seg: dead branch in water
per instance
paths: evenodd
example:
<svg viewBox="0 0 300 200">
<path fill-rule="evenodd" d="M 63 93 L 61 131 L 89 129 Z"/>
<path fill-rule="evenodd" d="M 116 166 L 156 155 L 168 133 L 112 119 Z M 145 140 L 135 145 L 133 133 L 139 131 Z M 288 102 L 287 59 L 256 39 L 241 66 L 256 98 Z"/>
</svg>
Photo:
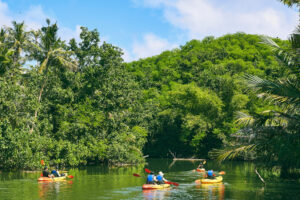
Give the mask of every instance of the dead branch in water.
<svg viewBox="0 0 300 200">
<path fill-rule="evenodd" d="M 176 155 L 169 150 L 169 152 L 173 157 L 173 159 L 176 158 Z"/>
<path fill-rule="evenodd" d="M 265 186 L 266 184 L 264 180 L 258 172 L 256 168 L 255 171 L 255 172 L 263 183 L 264 183 Z"/>
</svg>

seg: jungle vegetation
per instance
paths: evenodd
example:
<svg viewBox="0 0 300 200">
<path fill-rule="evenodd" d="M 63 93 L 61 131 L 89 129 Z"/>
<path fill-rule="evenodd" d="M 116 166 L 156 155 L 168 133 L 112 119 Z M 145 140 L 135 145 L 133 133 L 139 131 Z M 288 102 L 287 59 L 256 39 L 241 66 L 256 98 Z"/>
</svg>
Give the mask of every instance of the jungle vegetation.
<svg viewBox="0 0 300 200">
<path fill-rule="evenodd" d="M 57 36 L 58 26 L 47 20 L 45 26 L 38 30 L 30 31 L 25 28 L 25 23 L 13 22 L 11 27 L 2 27 L 0 34 L 0 168 L 39 168 L 41 159 L 50 165 L 75 166 L 101 162 L 116 164 L 123 163 L 139 163 L 144 161 L 143 155 L 154 157 L 170 157 L 170 151 L 181 157 L 206 157 L 210 154 L 223 160 L 229 158 L 252 160 L 257 159 L 263 160 L 267 165 L 282 167 L 286 173 L 289 169 L 299 167 L 299 140 L 299 28 L 287 41 L 243 33 L 228 34 L 218 38 L 208 36 L 201 40 L 192 40 L 176 49 L 164 52 L 159 55 L 128 63 L 123 62 L 121 48 L 105 42 L 100 43 L 99 31 L 81 27 L 80 41 L 75 40 L 63 41 Z M 291 6 L 293 1 L 286 1 Z"/>
</svg>

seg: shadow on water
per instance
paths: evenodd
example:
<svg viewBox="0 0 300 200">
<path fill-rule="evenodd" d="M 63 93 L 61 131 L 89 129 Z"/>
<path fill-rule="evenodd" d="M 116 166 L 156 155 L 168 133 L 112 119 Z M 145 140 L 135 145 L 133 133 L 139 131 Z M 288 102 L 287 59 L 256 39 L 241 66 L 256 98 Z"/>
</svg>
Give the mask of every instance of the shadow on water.
<svg viewBox="0 0 300 200">
<path fill-rule="evenodd" d="M 2 172 L 0 175 L 0 199 L 43 199 L 41 200 L 56 199 L 72 200 L 81 199 L 142 199 L 148 200 L 161 199 L 210 199 L 214 200 L 229 199 L 243 199 L 247 200 L 262 199 L 297 199 L 300 195 L 300 185 L 299 181 L 280 180 L 267 182 L 267 186 L 265 188 L 254 171 L 255 167 L 254 163 L 240 162 L 228 162 L 220 165 L 212 161 L 208 161 L 204 168 L 219 171 L 224 171 L 227 173 L 223 177 L 223 183 L 206 185 L 196 184 L 195 180 L 202 177 L 201 173 L 193 171 L 197 166 L 199 162 L 178 161 L 172 164 L 173 161 L 169 159 L 149 159 L 147 166 L 115 167 L 109 167 L 104 165 L 85 167 L 70 169 L 68 173 L 74 176 L 74 179 L 63 182 L 41 183 L 36 182 L 41 172 L 30 173 L 18 172 Z M 148 168 L 156 173 L 163 171 L 167 180 L 179 183 L 179 187 L 173 187 L 169 189 L 159 190 L 151 190 L 143 191 L 142 186 L 145 182 L 147 174 L 143 169 Z M 138 173 L 141 177 L 135 177 L 132 173 Z"/>
</svg>

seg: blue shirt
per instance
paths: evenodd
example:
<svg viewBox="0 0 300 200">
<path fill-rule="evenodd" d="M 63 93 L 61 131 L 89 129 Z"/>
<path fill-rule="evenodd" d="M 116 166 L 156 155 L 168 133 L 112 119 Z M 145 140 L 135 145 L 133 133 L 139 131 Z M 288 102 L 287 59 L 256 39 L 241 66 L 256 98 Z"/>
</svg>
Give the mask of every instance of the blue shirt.
<svg viewBox="0 0 300 200">
<path fill-rule="evenodd" d="M 150 181 L 154 181 L 154 175 L 148 175 L 147 177 L 147 181 L 152 182 Z"/>
<path fill-rule="evenodd" d="M 155 178 L 157 178 L 157 181 L 163 181 L 163 176 L 159 175 Z"/>
</svg>

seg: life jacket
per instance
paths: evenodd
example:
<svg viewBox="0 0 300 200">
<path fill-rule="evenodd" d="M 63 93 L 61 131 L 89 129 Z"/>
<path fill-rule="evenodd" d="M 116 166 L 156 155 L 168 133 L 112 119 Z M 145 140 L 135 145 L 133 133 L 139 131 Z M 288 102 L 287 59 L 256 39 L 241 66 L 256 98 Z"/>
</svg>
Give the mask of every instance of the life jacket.
<svg viewBox="0 0 300 200">
<path fill-rule="evenodd" d="M 213 171 L 211 170 L 210 169 L 207 173 L 208 177 L 213 177 Z"/>
<path fill-rule="evenodd" d="M 148 175 L 147 177 L 147 181 L 150 182 L 154 181 L 154 175 Z"/>
<path fill-rule="evenodd" d="M 51 173 L 52 174 L 56 177 L 60 176 L 59 175 L 56 170 L 52 170 Z"/>
<path fill-rule="evenodd" d="M 163 181 L 163 176 L 159 175 L 155 178 L 157 178 L 157 181 Z"/>
<path fill-rule="evenodd" d="M 50 173 L 48 173 L 50 172 L 45 170 L 43 172 L 42 171 L 43 177 L 48 177 Z"/>
</svg>

